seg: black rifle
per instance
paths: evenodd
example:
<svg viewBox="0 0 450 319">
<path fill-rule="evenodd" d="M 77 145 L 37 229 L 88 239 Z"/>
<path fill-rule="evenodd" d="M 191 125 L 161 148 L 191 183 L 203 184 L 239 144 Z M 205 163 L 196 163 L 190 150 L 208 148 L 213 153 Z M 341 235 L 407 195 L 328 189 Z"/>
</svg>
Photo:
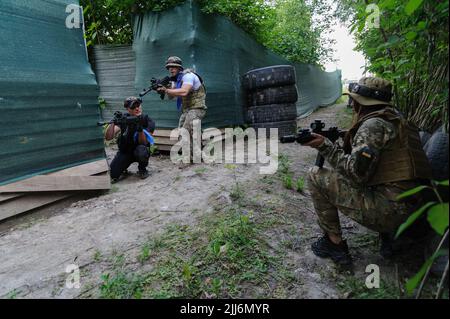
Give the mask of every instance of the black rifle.
<svg viewBox="0 0 450 319">
<path fill-rule="evenodd" d="M 151 84 L 149 88 L 143 90 L 139 95 L 141 98 L 146 95 L 152 91 L 157 91 L 159 87 L 160 88 L 163 87 L 167 87 L 173 79 L 173 78 L 167 76 L 166 78 L 160 79 L 152 78 L 150 82 L 151 82 Z M 162 100 L 165 98 L 165 93 L 160 93 L 160 96 Z"/>
<path fill-rule="evenodd" d="M 111 121 L 107 122 L 98 122 L 97 124 L 98 126 L 102 126 L 106 125 L 113 124 L 117 126 L 137 126 L 142 120 L 142 116 L 133 116 L 129 114 L 120 112 L 121 111 L 118 111 L 114 113 L 114 117 Z"/>
<path fill-rule="evenodd" d="M 293 135 L 284 136 L 280 138 L 280 143 L 292 143 L 296 142 L 300 144 L 305 144 L 313 140 L 314 138 L 311 133 L 319 134 L 329 139 L 334 144 L 339 138 L 343 138 L 347 132 L 342 130 L 340 130 L 336 127 L 332 127 L 328 130 L 324 130 L 325 124 L 321 120 L 317 120 L 310 125 L 311 129 L 300 129 L 297 134 Z M 317 156 L 315 165 L 321 168 L 323 167 L 325 159 L 319 153 Z"/>
</svg>

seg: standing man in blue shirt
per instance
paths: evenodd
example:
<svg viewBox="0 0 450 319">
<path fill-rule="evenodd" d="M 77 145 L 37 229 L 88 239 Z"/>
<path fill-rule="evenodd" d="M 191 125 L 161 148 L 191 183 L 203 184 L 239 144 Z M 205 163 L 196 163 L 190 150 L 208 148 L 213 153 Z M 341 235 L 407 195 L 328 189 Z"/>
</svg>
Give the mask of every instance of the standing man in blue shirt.
<svg viewBox="0 0 450 319">
<path fill-rule="evenodd" d="M 188 69 L 184 69 L 182 61 L 179 57 L 169 57 L 166 63 L 166 68 L 169 72 L 171 77 L 176 80 L 176 84 L 174 88 L 161 87 L 158 91 L 159 93 L 165 92 L 168 96 L 172 98 L 176 97 L 178 110 L 182 112 L 179 122 L 179 128 L 184 128 L 190 133 L 191 141 L 191 160 L 193 153 L 193 145 L 192 141 L 193 131 L 193 120 L 202 120 L 206 115 L 207 110 L 206 101 L 206 89 L 202 78 L 192 70 Z"/>
</svg>

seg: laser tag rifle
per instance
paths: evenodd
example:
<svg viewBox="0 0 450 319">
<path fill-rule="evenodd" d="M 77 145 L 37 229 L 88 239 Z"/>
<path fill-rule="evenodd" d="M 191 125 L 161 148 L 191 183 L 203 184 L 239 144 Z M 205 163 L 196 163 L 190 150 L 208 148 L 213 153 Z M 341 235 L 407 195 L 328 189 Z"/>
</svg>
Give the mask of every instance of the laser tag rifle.
<svg viewBox="0 0 450 319">
<path fill-rule="evenodd" d="M 152 78 L 150 82 L 151 82 L 151 84 L 149 88 L 143 90 L 139 95 L 141 98 L 146 95 L 152 91 L 157 91 L 159 87 L 160 88 L 163 87 L 167 87 L 173 79 L 172 78 L 167 76 L 166 78 L 160 79 Z M 165 93 L 164 92 L 159 94 L 162 100 L 165 98 Z"/>
<path fill-rule="evenodd" d="M 114 117 L 111 121 L 107 122 L 98 122 L 97 124 L 98 126 L 102 126 L 106 125 L 113 124 L 117 126 L 137 126 L 142 120 L 142 116 L 133 116 L 129 114 L 123 113 L 119 111 L 118 111 L 114 113 Z"/>
<path fill-rule="evenodd" d="M 284 136 L 280 138 L 280 143 L 292 143 L 296 142 L 300 144 L 305 144 L 313 140 L 314 138 L 311 133 L 319 134 L 329 139 L 334 144 L 339 138 L 343 138 L 347 132 L 347 131 L 340 130 L 336 127 L 332 127 L 324 131 L 325 125 L 321 120 L 317 120 L 310 125 L 311 129 L 300 129 L 297 134 L 293 135 Z M 316 160 L 315 165 L 322 169 L 325 159 L 318 153 Z"/>
</svg>

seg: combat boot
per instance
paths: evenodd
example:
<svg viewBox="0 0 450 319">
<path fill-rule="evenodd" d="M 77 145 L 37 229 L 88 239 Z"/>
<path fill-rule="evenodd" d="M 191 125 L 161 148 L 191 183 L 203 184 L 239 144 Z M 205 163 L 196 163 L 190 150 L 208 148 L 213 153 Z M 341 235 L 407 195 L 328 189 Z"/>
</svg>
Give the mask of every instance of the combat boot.
<svg viewBox="0 0 450 319">
<path fill-rule="evenodd" d="M 145 179 L 149 177 L 150 175 L 147 169 L 138 172 L 138 176 L 142 179 Z"/>
<path fill-rule="evenodd" d="M 335 244 L 329 239 L 328 235 L 325 235 L 312 244 L 311 248 L 314 254 L 319 257 L 324 258 L 332 258 L 333 262 L 340 266 L 349 266 L 352 264 L 352 260 L 349 251 L 346 241 L 342 240 L 340 244 Z"/>
</svg>

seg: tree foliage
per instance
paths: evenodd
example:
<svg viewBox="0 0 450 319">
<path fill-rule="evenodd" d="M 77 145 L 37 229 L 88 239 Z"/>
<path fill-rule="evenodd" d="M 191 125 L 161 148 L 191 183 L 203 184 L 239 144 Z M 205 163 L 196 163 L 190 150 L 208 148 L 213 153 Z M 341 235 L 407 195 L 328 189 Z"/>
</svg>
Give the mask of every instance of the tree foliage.
<svg viewBox="0 0 450 319">
<path fill-rule="evenodd" d="M 388 79 L 394 83 L 395 91 L 395 103 L 417 126 L 432 131 L 443 123 L 448 124 L 448 31 L 449 6 L 448 1 L 432 0 L 390 0 L 366 1 L 340 0 L 337 15 L 342 21 L 348 23 L 357 42 L 356 49 L 362 52 L 369 63 L 367 71 Z M 367 9 L 370 3 L 376 4 L 380 11 L 379 27 L 369 27 L 366 22 L 371 21 L 371 15 L 374 11 Z"/>
<path fill-rule="evenodd" d="M 319 19 L 313 20 L 314 13 L 318 16 L 319 11 L 328 11 L 323 9 L 323 2 L 316 1 L 292 0 L 282 0 L 277 3 L 275 10 L 275 18 L 269 27 L 270 31 L 266 36 L 263 43 L 268 47 L 293 62 L 303 62 L 313 64 L 319 64 L 331 59 L 331 50 L 330 45 L 332 41 L 321 36 L 330 28 L 329 20 L 320 21 Z"/>
<path fill-rule="evenodd" d="M 142 13 L 148 11 L 161 11 L 175 6 L 184 2 L 186 0 L 80 0 L 80 4 L 84 9 L 85 25 L 87 41 L 88 46 L 99 44 L 131 44 L 133 38 L 132 15 Z"/>
<path fill-rule="evenodd" d="M 301 62 L 313 64 L 318 64 L 329 59 L 331 55 L 330 40 L 325 40 L 320 36 L 330 27 L 328 18 L 318 23 L 313 23 L 313 15 L 326 8 L 324 0 L 279 0 L 275 1 L 259 0 L 195 0 L 201 7 L 203 12 L 210 14 L 219 14 L 227 17 L 262 44 L 287 58 L 293 62 Z M 132 22 L 132 15 L 144 13 L 148 11 L 162 11 L 185 2 L 185 0 L 83 0 L 79 1 L 84 8 L 86 24 L 86 32 L 87 42 L 89 46 L 97 44 L 131 44 L 133 39 Z"/>
</svg>

